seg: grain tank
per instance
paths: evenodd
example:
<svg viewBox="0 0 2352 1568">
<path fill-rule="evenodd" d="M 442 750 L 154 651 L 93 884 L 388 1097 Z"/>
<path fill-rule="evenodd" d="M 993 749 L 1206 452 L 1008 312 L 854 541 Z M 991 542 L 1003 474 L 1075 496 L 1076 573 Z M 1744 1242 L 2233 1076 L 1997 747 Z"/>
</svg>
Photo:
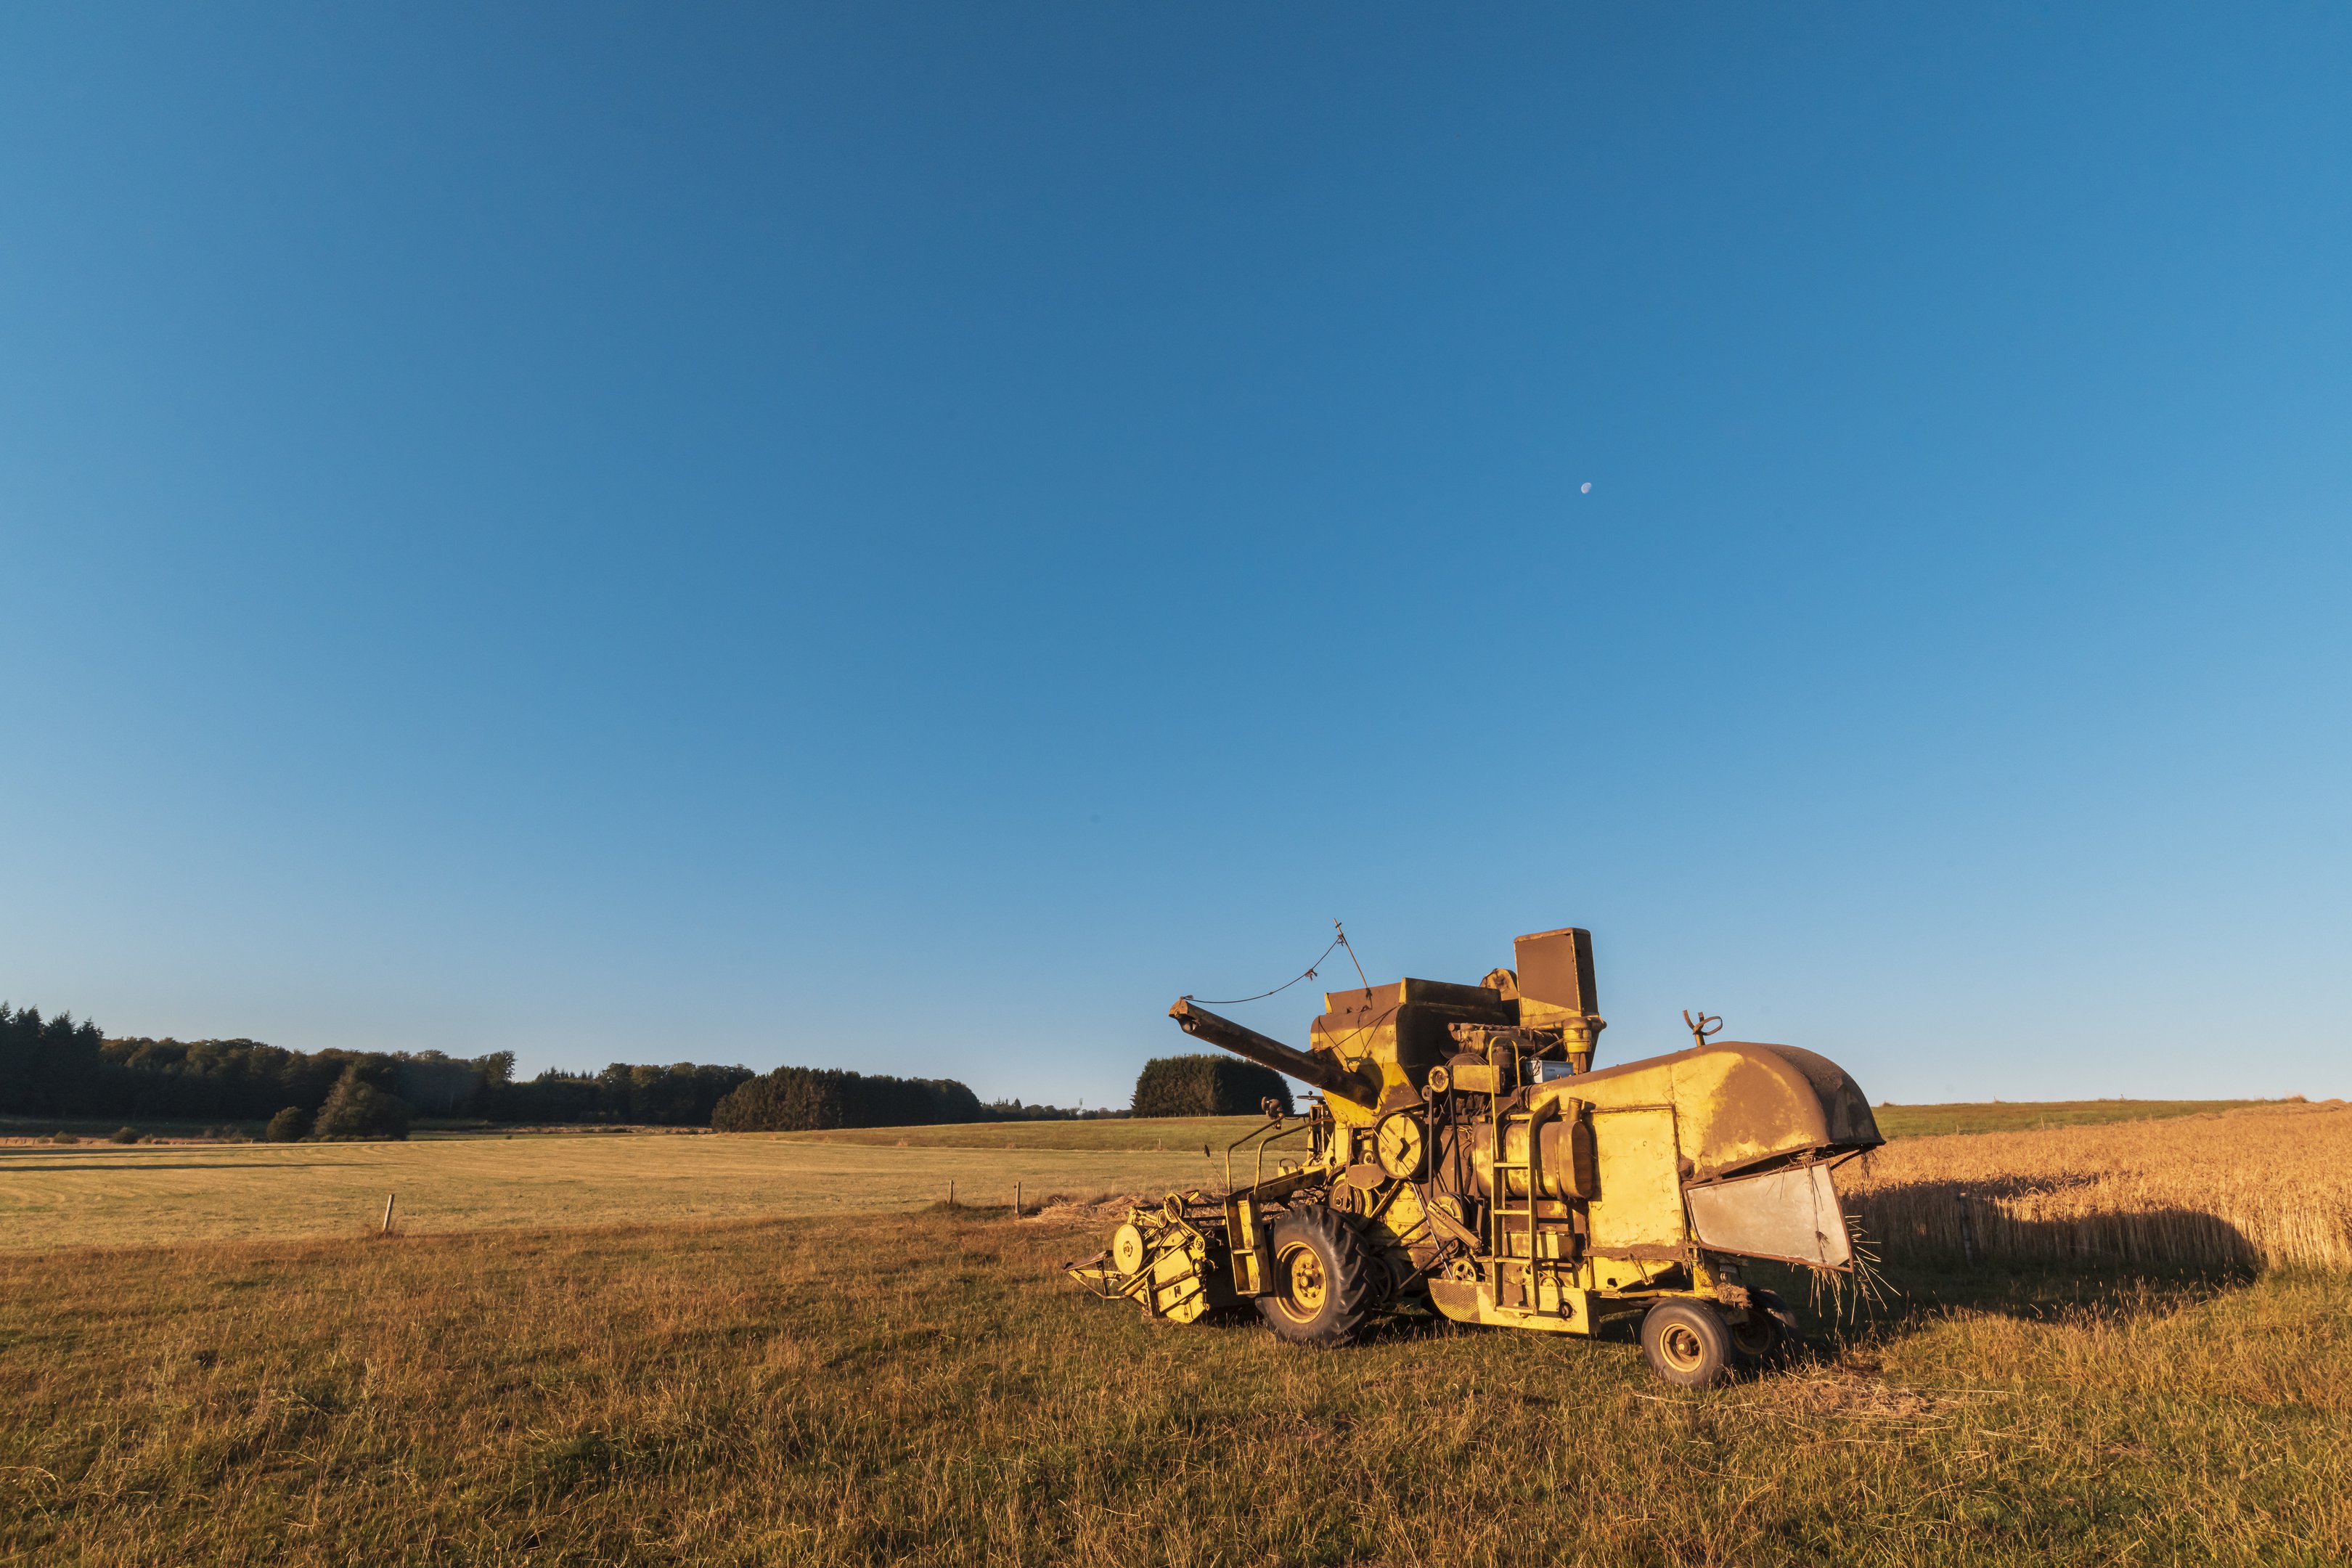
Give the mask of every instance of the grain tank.
<svg viewBox="0 0 2352 1568">
<path fill-rule="evenodd" d="M 1772 1292 L 1743 1283 L 1742 1264 L 1763 1258 L 1833 1272 L 1852 1269 L 1853 1254 L 1830 1170 L 1841 1159 L 1883 1142 L 1863 1091 L 1832 1061 L 1791 1046 L 1701 1038 L 1691 1049 L 1612 1067 L 1593 1066 L 1601 1031 L 1590 932 L 1571 927 L 1517 938 L 1514 963 L 1473 985 L 1414 979 L 1328 994 L 1303 1052 L 1180 998 L 1170 1015 L 1186 1032 L 1312 1086 L 1306 1117 L 1272 1120 L 1226 1151 L 1223 1193 L 1171 1193 L 1160 1205 L 1132 1209 L 1103 1256 L 1069 1272 L 1098 1296 L 1133 1300 L 1148 1316 L 1180 1323 L 1253 1306 L 1278 1336 L 1307 1343 L 1346 1343 L 1386 1313 L 1429 1310 L 1463 1322 L 1589 1336 L 1612 1319 L 1639 1313 L 1644 1353 L 1667 1382 L 1698 1387 L 1779 1352 L 1795 1330 L 1790 1311 Z"/>
</svg>

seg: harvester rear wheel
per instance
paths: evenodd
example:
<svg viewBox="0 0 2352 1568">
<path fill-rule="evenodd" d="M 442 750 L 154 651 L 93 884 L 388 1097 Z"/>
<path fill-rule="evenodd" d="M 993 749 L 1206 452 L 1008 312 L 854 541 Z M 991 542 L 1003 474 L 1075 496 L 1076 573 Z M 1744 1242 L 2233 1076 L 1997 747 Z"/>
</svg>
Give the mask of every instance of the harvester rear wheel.
<svg viewBox="0 0 2352 1568">
<path fill-rule="evenodd" d="M 1689 1300 L 1664 1300 L 1650 1308 L 1641 1326 L 1641 1342 L 1647 1359 L 1661 1378 L 1678 1387 L 1704 1388 L 1722 1379 L 1734 1354 L 1730 1327 L 1722 1315 L 1707 1304 Z"/>
<path fill-rule="evenodd" d="M 1771 1364 L 1786 1359 L 1797 1345 L 1799 1332 L 1794 1314 L 1776 1292 L 1764 1289 L 1750 1290 L 1747 1321 L 1731 1328 L 1733 1352 L 1739 1361 L 1749 1365 Z"/>
<path fill-rule="evenodd" d="M 1335 1211 L 1318 1204 L 1293 1208 L 1274 1225 L 1271 1237 L 1274 1263 L 1269 1290 L 1258 1298 L 1258 1310 L 1277 1336 L 1297 1342 L 1330 1345 L 1347 1342 L 1360 1331 L 1378 1304 L 1381 1274 L 1378 1260 L 1360 1234 Z"/>
</svg>

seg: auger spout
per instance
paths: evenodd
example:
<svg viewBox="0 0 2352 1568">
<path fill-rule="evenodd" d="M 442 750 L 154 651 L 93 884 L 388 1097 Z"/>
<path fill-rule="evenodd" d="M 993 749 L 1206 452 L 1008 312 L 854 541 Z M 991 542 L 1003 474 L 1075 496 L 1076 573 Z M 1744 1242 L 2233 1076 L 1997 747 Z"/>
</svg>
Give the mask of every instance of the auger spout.
<svg viewBox="0 0 2352 1568">
<path fill-rule="evenodd" d="M 1349 1069 L 1328 1056 L 1300 1051 L 1192 1003 L 1191 998 L 1181 998 L 1170 1008 L 1170 1016 L 1189 1034 L 1269 1068 L 1306 1083 L 1327 1094 L 1368 1108 L 1378 1101 L 1381 1085 L 1377 1075 Z"/>
</svg>

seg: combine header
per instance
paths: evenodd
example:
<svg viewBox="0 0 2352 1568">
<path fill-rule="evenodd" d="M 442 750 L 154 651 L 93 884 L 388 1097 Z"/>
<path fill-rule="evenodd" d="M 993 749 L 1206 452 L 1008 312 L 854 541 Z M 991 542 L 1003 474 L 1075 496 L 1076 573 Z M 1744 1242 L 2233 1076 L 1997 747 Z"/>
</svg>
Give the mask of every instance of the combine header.
<svg viewBox="0 0 2352 1568">
<path fill-rule="evenodd" d="M 1304 1053 L 1180 998 L 1170 1014 L 1185 1031 L 1319 1090 L 1305 1119 L 1273 1119 L 1226 1151 L 1224 1194 L 1171 1193 L 1159 1208 L 1133 1208 L 1103 1257 L 1069 1271 L 1097 1296 L 1132 1300 L 1150 1317 L 1182 1324 L 1251 1302 L 1278 1336 L 1307 1343 L 1345 1343 L 1382 1313 L 1425 1305 L 1455 1321 L 1590 1336 L 1610 1318 L 1642 1313 L 1641 1344 L 1661 1377 L 1696 1387 L 1783 1349 L 1795 1320 L 1774 1293 L 1741 1283 L 1742 1259 L 1771 1259 L 1832 1272 L 1853 1268 L 1848 1233 L 1829 1170 L 1840 1158 L 1883 1142 L 1866 1100 L 1850 1077 L 1824 1058 L 1793 1047 L 1705 1039 L 1675 1054 L 1594 1070 L 1597 1016 L 1590 932 L 1570 928 L 1517 938 L 1515 969 L 1496 969 L 1475 986 L 1413 979 L 1328 994 Z"/>
</svg>

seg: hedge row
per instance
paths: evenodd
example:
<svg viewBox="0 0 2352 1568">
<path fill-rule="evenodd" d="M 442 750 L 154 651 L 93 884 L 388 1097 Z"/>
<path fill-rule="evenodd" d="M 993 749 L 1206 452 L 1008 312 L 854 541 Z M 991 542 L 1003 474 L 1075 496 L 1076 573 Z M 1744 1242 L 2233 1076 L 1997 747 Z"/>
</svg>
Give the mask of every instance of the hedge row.
<svg viewBox="0 0 2352 1568">
<path fill-rule="evenodd" d="M 1157 1058 L 1148 1062 L 1138 1080 L 1132 1103 L 1132 1114 L 1137 1117 L 1219 1116 L 1257 1113 L 1266 1099 L 1276 1100 L 1286 1115 L 1294 1111 L 1289 1084 L 1280 1074 L 1262 1066 L 1228 1056 L 1202 1054 Z"/>
</svg>

